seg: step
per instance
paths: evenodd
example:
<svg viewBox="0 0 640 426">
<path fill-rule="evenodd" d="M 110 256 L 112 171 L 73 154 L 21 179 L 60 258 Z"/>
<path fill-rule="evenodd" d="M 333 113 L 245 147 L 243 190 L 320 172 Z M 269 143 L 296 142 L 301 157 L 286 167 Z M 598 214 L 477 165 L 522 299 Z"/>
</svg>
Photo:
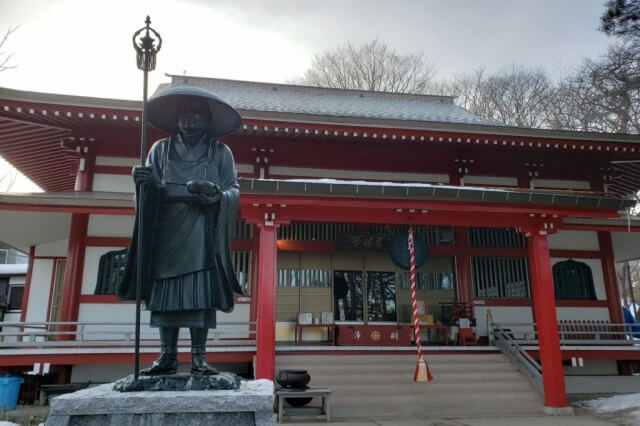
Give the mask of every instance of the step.
<svg viewBox="0 0 640 426">
<path fill-rule="evenodd" d="M 344 405 L 332 405 L 332 415 L 333 419 L 359 417 L 370 418 L 374 416 L 378 419 L 383 419 L 387 417 L 395 418 L 403 416 L 415 416 L 436 418 L 480 416 L 490 416 L 495 417 L 515 415 L 532 415 L 539 414 L 542 406 L 542 402 L 524 402 L 508 405 L 500 405 L 464 402 L 460 401 L 455 405 L 445 405 L 439 406 L 421 403 L 403 404 L 388 404 L 382 405 L 372 401 L 358 403 L 346 400 Z"/>
<path fill-rule="evenodd" d="M 411 377 L 407 377 L 406 383 L 399 383 L 387 384 L 379 386 L 364 385 L 356 382 L 352 383 L 340 383 L 319 381 L 312 386 L 320 388 L 329 387 L 335 395 L 382 396 L 390 394 L 398 396 L 403 395 L 407 396 L 416 395 L 430 396 L 443 394 L 462 395 L 481 393 L 519 393 L 528 395 L 534 393 L 534 391 L 527 381 L 502 383 L 477 383 L 473 384 L 451 383 L 444 383 L 434 380 L 428 383 L 417 383 L 413 382 Z"/>
<path fill-rule="evenodd" d="M 304 365 L 300 365 L 280 364 L 276 366 L 276 372 L 285 369 L 302 369 L 307 370 L 312 377 L 315 375 L 365 375 L 370 374 L 374 371 L 386 374 L 402 374 L 408 371 L 411 372 L 415 371 L 416 359 L 412 363 L 408 364 L 385 365 L 369 363 L 357 364 L 336 364 L 331 366 L 327 365 L 320 366 L 311 363 Z M 514 372 L 518 370 L 511 363 L 487 363 L 482 365 L 472 364 L 436 364 L 428 363 L 430 371 L 434 374 L 453 373 L 495 372 L 510 371 Z"/>
<path fill-rule="evenodd" d="M 418 355 L 376 355 L 346 354 L 338 353 L 334 355 L 280 355 L 276 356 L 276 366 L 281 364 L 294 365 L 307 365 L 311 364 L 318 365 L 353 364 L 359 364 L 365 361 L 369 363 L 382 364 L 415 363 Z M 446 364 L 469 363 L 481 364 L 499 362 L 509 362 L 501 353 L 496 354 L 479 354 L 459 355 L 461 354 L 432 355 L 428 354 L 423 357 L 430 363 L 438 364 L 442 363 Z"/>
<path fill-rule="evenodd" d="M 400 374 L 393 372 L 379 372 L 375 374 L 348 375 L 342 374 L 332 374 L 325 372 L 320 373 L 310 372 L 311 376 L 310 386 L 319 387 L 318 383 L 345 383 L 353 379 L 357 379 L 357 383 L 373 385 L 399 383 L 406 383 L 408 378 L 412 381 L 414 369 L 409 369 Z M 466 372 L 439 372 L 436 374 L 432 372 L 436 381 L 442 383 L 498 383 L 518 381 L 522 381 L 523 377 L 520 372 L 515 371 L 500 371 L 488 372 L 484 371 Z"/>
</svg>

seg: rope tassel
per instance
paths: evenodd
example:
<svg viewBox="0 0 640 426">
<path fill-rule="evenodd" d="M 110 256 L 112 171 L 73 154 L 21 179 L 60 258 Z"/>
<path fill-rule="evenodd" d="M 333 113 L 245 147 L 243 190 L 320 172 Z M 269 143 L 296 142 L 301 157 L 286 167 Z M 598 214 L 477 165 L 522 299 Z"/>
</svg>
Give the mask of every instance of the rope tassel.
<svg viewBox="0 0 640 426">
<path fill-rule="evenodd" d="M 418 360 L 413 378 L 414 382 L 430 382 L 433 378 L 429 370 L 428 365 L 423 356 L 423 351 L 420 336 L 419 320 L 417 304 L 416 289 L 415 259 L 414 238 L 413 227 L 410 225 L 408 233 L 408 246 L 410 258 L 410 276 L 411 298 L 413 314 L 413 320 L 415 340 L 418 351 Z"/>
</svg>

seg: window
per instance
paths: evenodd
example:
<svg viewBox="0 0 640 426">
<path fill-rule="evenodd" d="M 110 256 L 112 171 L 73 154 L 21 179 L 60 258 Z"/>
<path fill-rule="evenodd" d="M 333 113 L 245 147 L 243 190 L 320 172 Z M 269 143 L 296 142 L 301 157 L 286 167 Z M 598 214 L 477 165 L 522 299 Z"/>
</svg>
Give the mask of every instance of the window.
<svg viewBox="0 0 640 426">
<path fill-rule="evenodd" d="M 597 300 L 595 292 L 592 270 L 586 263 L 569 259 L 569 260 L 558 262 L 553 266 L 552 270 L 555 298 L 559 300 Z"/>
<path fill-rule="evenodd" d="M 470 245 L 476 247 L 506 247 L 521 248 L 526 247 L 524 237 L 513 229 L 503 228 L 477 228 L 471 227 L 468 232 Z"/>
<path fill-rule="evenodd" d="M 529 288 L 527 262 L 525 258 L 507 257 L 472 257 L 472 273 L 473 285 L 475 297 L 480 299 L 491 298 L 529 298 Z"/>
<path fill-rule="evenodd" d="M 111 251 L 101 256 L 99 263 L 95 294 L 112 295 L 116 293 L 116 287 L 122 276 L 125 268 L 128 249 L 120 249 L 122 250 Z"/>
<path fill-rule="evenodd" d="M 334 271 L 334 319 L 338 321 L 364 321 L 362 272 L 356 271 Z"/>
<path fill-rule="evenodd" d="M 392 272 L 367 272 L 367 317 L 368 321 L 396 321 L 397 317 L 396 312 L 396 295 L 395 274 Z"/>
<path fill-rule="evenodd" d="M 232 251 L 232 260 L 235 273 L 239 284 L 243 291 L 245 295 L 250 295 L 251 271 L 251 251 Z"/>
<path fill-rule="evenodd" d="M 9 287 L 7 307 L 8 311 L 15 310 L 21 310 L 23 297 L 24 295 L 24 290 L 25 286 L 21 284 L 22 285 L 10 285 Z"/>
<path fill-rule="evenodd" d="M 416 275 L 416 284 L 418 290 L 454 290 L 454 276 L 452 273 L 430 272 L 418 272 Z M 405 271 L 401 272 L 396 272 L 396 282 L 399 288 L 410 289 L 410 273 Z"/>
</svg>

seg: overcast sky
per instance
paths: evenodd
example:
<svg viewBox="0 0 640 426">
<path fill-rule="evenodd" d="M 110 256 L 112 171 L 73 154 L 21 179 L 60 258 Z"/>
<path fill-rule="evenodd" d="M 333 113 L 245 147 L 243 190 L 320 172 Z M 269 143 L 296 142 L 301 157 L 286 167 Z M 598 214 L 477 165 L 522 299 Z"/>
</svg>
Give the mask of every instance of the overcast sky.
<svg viewBox="0 0 640 426">
<path fill-rule="evenodd" d="M 402 52 L 423 52 L 442 79 L 482 66 L 491 71 L 517 64 L 542 68 L 555 75 L 571 69 L 585 57 L 594 57 L 603 52 L 610 41 L 597 29 L 605 0 L 395 0 L 182 0 L 127 1 L 119 0 L 0 0 L 0 31 L 20 25 L 19 29 L 9 38 L 4 49 L 14 54 L 12 62 L 17 68 L 0 73 L 0 87 L 65 94 L 132 99 L 140 99 L 142 75 L 136 68 L 131 39 L 133 32 L 144 25 L 145 15 L 150 14 L 153 27 L 163 36 L 163 46 L 158 55 L 158 68 L 150 76 L 151 91 L 160 83 L 168 80 L 164 73 L 274 82 L 284 82 L 303 73 L 314 54 L 349 41 L 358 44 L 376 38 Z"/>
</svg>

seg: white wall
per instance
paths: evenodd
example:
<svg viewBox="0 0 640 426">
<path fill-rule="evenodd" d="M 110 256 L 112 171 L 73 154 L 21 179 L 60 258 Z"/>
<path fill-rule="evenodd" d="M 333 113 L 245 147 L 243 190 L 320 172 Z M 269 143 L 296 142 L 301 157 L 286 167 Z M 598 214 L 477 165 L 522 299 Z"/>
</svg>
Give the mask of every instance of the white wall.
<svg viewBox="0 0 640 426">
<path fill-rule="evenodd" d="M 591 184 L 589 181 L 577 180 L 553 179 L 545 179 L 535 178 L 531 180 L 531 188 L 549 188 L 566 189 L 570 189 L 591 190 Z"/>
<path fill-rule="evenodd" d="M 54 264 L 54 260 L 50 259 L 34 259 L 33 264 L 26 317 L 25 320 L 32 322 L 42 322 L 47 320 L 46 316 L 47 314 L 52 274 Z"/>
<path fill-rule="evenodd" d="M 94 174 L 92 191 L 96 191 L 103 192 L 134 193 L 135 189 L 134 183 L 131 175 L 121 175 L 97 173 Z"/>
<path fill-rule="evenodd" d="M 503 186 L 518 186 L 518 181 L 517 177 L 493 176 L 469 175 L 465 175 L 461 181 L 466 185 L 480 185 Z"/>
<path fill-rule="evenodd" d="M 640 232 L 611 232 L 615 261 L 619 262 L 627 260 L 632 260 L 640 258 Z"/>
<path fill-rule="evenodd" d="M 127 157 L 97 156 L 96 159 L 95 164 L 99 166 L 107 166 L 128 167 L 132 167 L 135 165 L 139 164 L 139 157 Z"/>
<path fill-rule="evenodd" d="M 133 232 L 134 219 L 134 215 L 110 215 L 90 214 L 89 219 L 87 235 L 92 236 L 119 237 L 131 237 Z"/>
<path fill-rule="evenodd" d="M 117 323 L 135 323 L 135 303 L 112 303 L 108 304 L 96 303 L 81 303 L 80 305 L 78 321 Z M 109 326 L 88 326 L 84 329 L 91 337 L 96 339 L 121 338 L 123 333 L 128 331 L 132 333 L 134 329 L 133 325 L 111 325 Z M 236 304 L 233 311 L 229 313 L 217 312 L 217 322 L 249 322 L 249 304 Z M 248 324 L 245 325 L 219 325 L 216 330 L 233 334 L 221 336 L 227 338 L 248 338 Z M 158 329 L 143 325 L 141 332 L 147 338 L 158 338 Z M 150 319 L 150 312 L 143 309 L 141 315 L 141 322 L 148 323 Z M 181 338 L 189 339 L 189 329 L 183 328 L 180 334 Z M 119 332 L 120 334 L 111 333 L 90 335 L 92 331 L 101 332 Z M 210 337 L 214 334 L 214 330 L 210 330 Z"/>
<path fill-rule="evenodd" d="M 576 258 L 572 260 L 586 263 L 590 267 L 592 271 L 595 291 L 597 300 L 607 300 L 603 273 L 602 268 L 602 262 L 598 259 L 582 259 Z M 552 266 L 561 261 L 567 260 L 567 258 L 551 258 L 551 262 Z"/>
<path fill-rule="evenodd" d="M 532 323 L 533 321 L 532 308 L 527 306 L 521 307 L 487 306 L 482 305 L 475 305 L 474 309 L 476 320 L 476 335 L 481 336 L 487 336 L 487 328 L 486 313 L 489 308 L 491 311 L 494 323 Z M 515 332 L 528 332 L 532 331 L 530 327 L 525 328 L 513 326 L 510 326 L 511 330 Z"/>
<path fill-rule="evenodd" d="M 68 239 L 65 239 L 57 241 L 38 245 L 35 248 L 35 257 L 66 257 L 68 248 Z"/>
<path fill-rule="evenodd" d="M 20 275 L 16 276 L 11 276 L 9 279 L 9 284 L 12 285 L 16 285 L 25 284 L 26 280 L 26 276 L 24 275 Z"/>
<path fill-rule="evenodd" d="M 599 250 L 599 245 L 597 232 L 589 231 L 560 231 L 556 233 L 549 235 L 548 240 L 550 249 L 579 250 Z"/>
<path fill-rule="evenodd" d="M 556 309 L 558 321 L 563 320 L 610 320 L 608 308 L 604 307 L 559 307 Z"/>
</svg>

